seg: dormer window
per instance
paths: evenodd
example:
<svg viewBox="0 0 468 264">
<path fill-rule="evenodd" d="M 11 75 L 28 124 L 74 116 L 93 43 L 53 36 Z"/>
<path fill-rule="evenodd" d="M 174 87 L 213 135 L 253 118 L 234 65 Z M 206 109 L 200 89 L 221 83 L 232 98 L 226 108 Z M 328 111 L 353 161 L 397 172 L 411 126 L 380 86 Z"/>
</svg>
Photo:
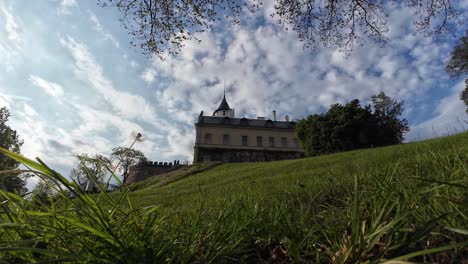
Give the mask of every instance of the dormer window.
<svg viewBox="0 0 468 264">
<path fill-rule="evenodd" d="M 240 125 L 243 126 L 248 126 L 249 123 L 248 122 L 247 118 L 241 118 L 240 121 Z"/>
<path fill-rule="evenodd" d="M 274 127 L 274 125 L 273 121 L 269 119 L 269 120 L 266 121 L 265 126 L 268 127 Z"/>
</svg>

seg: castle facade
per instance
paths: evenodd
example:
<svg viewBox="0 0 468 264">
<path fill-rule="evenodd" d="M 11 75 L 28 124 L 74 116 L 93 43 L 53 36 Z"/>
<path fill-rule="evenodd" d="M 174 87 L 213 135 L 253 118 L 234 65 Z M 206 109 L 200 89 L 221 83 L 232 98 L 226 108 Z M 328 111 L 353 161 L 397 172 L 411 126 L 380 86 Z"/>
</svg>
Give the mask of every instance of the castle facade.
<svg viewBox="0 0 468 264">
<path fill-rule="evenodd" d="M 225 94 L 221 103 L 212 116 L 206 116 L 201 112 L 195 125 L 196 132 L 196 136 L 194 148 L 194 158 L 193 163 L 213 161 L 234 162 L 258 162 L 300 158 L 304 156 L 304 152 L 295 137 L 295 122 L 290 122 L 287 115 L 284 121 L 277 121 L 275 111 L 273 111 L 273 120 L 260 117 L 255 119 L 241 118 L 236 118 L 234 110 L 228 105 Z"/>
</svg>

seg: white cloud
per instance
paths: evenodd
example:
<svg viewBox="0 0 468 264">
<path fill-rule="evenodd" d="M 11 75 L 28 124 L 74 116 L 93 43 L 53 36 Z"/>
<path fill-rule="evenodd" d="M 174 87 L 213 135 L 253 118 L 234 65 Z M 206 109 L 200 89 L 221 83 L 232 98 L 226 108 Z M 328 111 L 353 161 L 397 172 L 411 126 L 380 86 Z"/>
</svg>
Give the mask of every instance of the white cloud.
<svg viewBox="0 0 468 264">
<path fill-rule="evenodd" d="M 26 116 L 31 117 L 38 117 L 39 115 L 35 109 L 33 108 L 28 104 L 24 104 L 24 106 L 23 111 Z"/>
<path fill-rule="evenodd" d="M 465 83 L 463 79 L 453 87 L 451 94 L 443 98 L 442 99 L 434 110 L 434 117 L 419 124 L 411 126 L 411 130 L 407 136 L 408 141 L 412 141 L 454 134 L 468 130 L 468 116 L 465 112 L 466 107 L 460 99 L 460 93 L 465 87 Z"/>
<path fill-rule="evenodd" d="M 140 77 L 146 82 L 150 84 L 151 83 L 155 80 L 156 75 L 156 71 L 152 68 L 147 68 L 149 69 L 145 69 L 145 70 L 141 75 Z"/>
<path fill-rule="evenodd" d="M 72 13 L 72 9 L 79 6 L 78 5 L 76 1 L 77 0 L 61 0 L 60 3 L 60 4 L 57 10 L 60 15 L 71 15 Z"/>
<path fill-rule="evenodd" d="M 29 191 L 32 191 L 39 182 L 40 180 L 41 179 L 37 176 L 31 176 L 33 177 L 29 177 L 27 180 L 26 186 Z"/>
<path fill-rule="evenodd" d="M 76 162 L 74 155 L 83 153 L 109 155 L 113 147 L 130 145 L 132 141 L 131 132 L 136 131 L 144 131 L 142 127 L 136 123 L 121 118 L 111 113 L 96 109 L 83 105 L 76 105 L 72 106 L 78 116 L 78 125 L 72 128 L 68 129 L 53 126 L 49 124 L 45 117 L 38 114 L 34 107 L 27 103 L 23 103 L 22 108 L 18 109 L 11 118 L 11 127 L 18 131 L 20 138 L 25 140 L 21 150 L 26 157 L 33 158 L 38 157 L 52 167 L 67 168 L 71 168 Z M 150 154 L 154 151 L 155 144 L 149 140 L 144 142 L 142 150 Z M 146 138 L 154 138 L 155 136 L 149 132 L 143 132 Z M 69 171 L 61 171 L 66 175 Z M 114 131 L 117 133 L 109 133 L 109 131 Z"/>
<path fill-rule="evenodd" d="M 63 96 L 64 92 L 62 86 L 56 83 L 45 80 L 35 75 L 29 75 L 29 80 L 36 86 L 40 88 L 46 93 L 51 96 L 55 97 L 59 97 Z"/>
<path fill-rule="evenodd" d="M 104 76 L 102 67 L 97 63 L 95 59 L 84 44 L 77 41 L 70 37 L 65 38 L 67 39 L 61 39 L 61 43 L 71 54 L 74 60 L 74 67 L 75 75 L 81 80 L 86 82 L 94 89 L 103 96 L 105 100 L 109 103 L 116 112 L 117 115 L 127 118 L 141 120 L 156 125 L 160 124 L 160 121 L 158 121 L 156 112 L 153 106 L 146 101 L 144 97 L 115 89 L 112 83 Z"/>
<path fill-rule="evenodd" d="M 0 95 L 0 108 L 5 107 L 10 108 L 11 100 L 7 97 L 1 94 Z"/>
<path fill-rule="evenodd" d="M 0 66 L 8 73 L 12 72 L 15 68 L 15 65 L 18 64 L 18 59 L 21 55 L 20 51 L 23 43 L 23 35 L 22 30 L 20 26 L 21 22 L 19 18 L 13 15 L 12 7 L 7 8 L 4 4 L 0 2 L 0 25 L 3 24 L 3 28 L 6 37 L 4 39 L 0 30 Z"/>
<path fill-rule="evenodd" d="M 11 106 L 14 105 L 13 102 L 15 101 L 19 101 L 15 103 L 15 104 L 18 103 L 20 101 L 31 101 L 32 99 L 28 97 L 13 95 L 11 95 L 3 93 L 0 90 L 0 107 L 5 106 L 11 109 Z"/>
<path fill-rule="evenodd" d="M 11 9 L 9 10 L 5 7 L 2 5 L 0 5 L 0 10 L 2 14 L 3 12 L 4 22 L 4 29 L 7 33 L 7 37 L 11 42 L 16 43 L 20 43 L 21 39 L 20 28 L 15 18 L 12 13 Z"/>
<path fill-rule="evenodd" d="M 88 10 L 88 14 L 90 15 L 90 19 L 94 26 L 93 27 L 94 30 L 106 40 L 110 40 L 118 49 L 120 47 L 119 43 L 110 32 L 105 29 L 104 28 L 98 18 L 95 14 Z"/>
</svg>

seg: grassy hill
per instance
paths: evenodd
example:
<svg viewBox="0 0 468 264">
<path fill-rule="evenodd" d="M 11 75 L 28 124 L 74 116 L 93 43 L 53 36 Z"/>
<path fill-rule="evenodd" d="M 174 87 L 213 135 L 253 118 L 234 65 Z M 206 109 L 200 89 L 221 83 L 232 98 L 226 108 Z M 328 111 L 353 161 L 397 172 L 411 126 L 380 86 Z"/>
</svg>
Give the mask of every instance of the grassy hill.
<svg viewBox="0 0 468 264">
<path fill-rule="evenodd" d="M 192 167 L 138 183 L 132 188 L 136 190 L 129 195 L 138 206 L 156 205 L 173 210 L 191 210 L 202 204 L 206 206 L 218 206 L 229 198 L 239 198 L 239 196 L 246 196 L 257 201 L 277 203 L 285 198 L 289 200 L 302 196 L 313 195 L 315 202 L 326 196 L 333 200 L 340 200 L 353 194 L 356 179 L 359 194 L 387 187 L 389 192 L 396 191 L 402 192 L 415 187 L 445 182 L 446 183 L 460 181 L 466 183 L 467 178 L 468 146 L 468 133 L 454 136 L 388 147 L 353 151 L 302 159 L 259 163 L 236 163 L 226 164 L 216 163 L 198 164 Z"/>
<path fill-rule="evenodd" d="M 164 212 L 179 212 L 189 215 L 204 211 L 207 224 L 223 221 L 222 225 L 253 226 L 255 230 L 227 229 L 232 233 L 258 243 L 259 251 L 275 243 L 288 244 L 281 246 L 299 261 L 309 255 L 315 259 L 320 251 L 329 260 L 360 260 L 373 259 L 377 256 L 386 257 L 382 252 L 388 251 L 388 257 L 395 257 L 419 251 L 453 245 L 449 243 L 468 241 L 468 133 L 459 135 L 420 142 L 382 148 L 361 150 L 303 159 L 264 163 L 218 164 L 198 165 L 199 173 L 178 172 L 146 183 L 129 195 L 136 206 L 158 205 Z M 452 259 L 457 254 L 467 255 L 466 247 L 464 253 L 435 254 L 440 258 Z M 173 177 L 179 179 L 169 184 L 158 184 L 162 179 Z"/>
<path fill-rule="evenodd" d="M 44 205 L 32 213 L 23 206 L 19 207 L 24 213 L 13 214 L 28 232 L 47 237 L 47 245 L 54 250 L 49 256 L 56 257 L 61 254 L 75 261 L 87 262 L 107 260 L 112 263 L 171 262 L 254 263 L 336 263 L 379 262 L 389 260 L 400 260 L 456 263 L 468 260 L 468 132 L 454 136 L 382 148 L 361 150 L 296 160 L 261 163 L 224 164 L 216 163 L 199 164 L 133 185 L 128 190 L 108 195 L 104 193 L 91 199 L 89 195 L 78 193 L 78 199 L 68 200 L 63 204 Z M 35 250 L 25 250 L 15 255 L 25 259 Z M 29 217 L 26 225 L 25 215 L 41 215 L 47 212 L 47 218 Z M 37 234 L 39 227 L 45 228 L 47 233 Z M 36 167 L 55 177 L 59 177 L 41 167 Z M 6 235 L 0 233 L 0 238 L 6 239 Z"/>
</svg>

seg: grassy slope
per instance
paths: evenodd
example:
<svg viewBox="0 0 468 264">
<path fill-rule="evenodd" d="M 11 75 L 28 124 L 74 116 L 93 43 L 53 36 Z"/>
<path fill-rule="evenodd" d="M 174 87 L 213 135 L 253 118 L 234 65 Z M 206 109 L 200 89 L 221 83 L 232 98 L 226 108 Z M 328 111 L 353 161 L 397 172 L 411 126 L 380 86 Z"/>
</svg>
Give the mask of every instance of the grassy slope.
<svg viewBox="0 0 468 264">
<path fill-rule="evenodd" d="M 297 160 L 261 163 L 223 164 L 163 186 L 149 184 L 129 195 L 137 206 L 159 205 L 163 212 L 181 215 L 175 228 L 200 237 L 212 251 L 204 254 L 200 259 L 219 261 L 220 255 L 238 260 L 249 261 L 253 254 L 266 260 L 276 258 L 271 252 L 272 245 L 281 242 L 293 261 L 315 260 L 329 262 L 348 262 L 394 258 L 416 252 L 416 261 L 440 261 L 444 259 L 467 259 L 468 201 L 468 133 L 463 133 L 455 136 L 389 147 L 362 150 Z M 452 247 L 456 243 L 466 249 L 438 252 L 445 247 Z M 430 249 L 436 252 L 429 256 L 417 257 Z"/>
<path fill-rule="evenodd" d="M 468 134 L 464 133 L 456 136 L 388 147 L 354 151 L 303 159 L 261 163 L 232 163 L 201 170 L 198 174 L 189 173 L 189 177 L 184 179 L 185 173 L 181 173 L 180 180 L 162 186 L 156 178 L 154 182 L 147 182 L 145 186 L 139 186 L 140 190 L 130 194 L 137 205 L 157 205 L 173 209 L 191 207 L 202 204 L 216 205 L 226 197 L 244 195 L 251 195 L 254 200 L 275 199 L 278 195 L 303 192 L 325 195 L 331 194 L 343 195 L 342 191 L 352 189 L 355 175 L 358 179 L 359 189 L 363 190 L 369 182 L 377 183 L 389 181 L 412 185 L 422 182 L 411 178 L 416 177 L 448 181 L 467 177 L 468 141 Z"/>
<path fill-rule="evenodd" d="M 0 262 L 13 263 L 57 262 L 98 263 L 350 263 L 378 263 L 389 259 L 441 263 L 463 263 L 468 257 L 468 132 L 454 136 L 422 142 L 376 149 L 363 150 L 306 159 L 266 163 L 234 164 L 201 164 L 146 181 L 119 192 L 91 195 L 80 192 L 78 187 L 47 167 L 2 149 L 3 153 L 41 172 L 43 176 L 59 181 L 65 187 L 77 194 L 73 199 L 61 192 L 54 198 L 24 199 L 14 194 L 0 191 Z"/>
</svg>

